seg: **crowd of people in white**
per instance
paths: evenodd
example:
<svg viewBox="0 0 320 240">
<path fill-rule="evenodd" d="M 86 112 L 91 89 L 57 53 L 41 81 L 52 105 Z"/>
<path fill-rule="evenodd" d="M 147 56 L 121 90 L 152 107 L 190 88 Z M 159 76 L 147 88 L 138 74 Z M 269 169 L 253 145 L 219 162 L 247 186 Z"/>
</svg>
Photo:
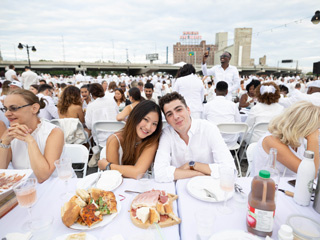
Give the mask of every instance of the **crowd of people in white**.
<svg viewBox="0 0 320 240">
<path fill-rule="evenodd" d="M 54 170 L 52 162 L 51 151 L 44 146 L 30 154 L 31 139 L 25 136 L 29 133 L 33 136 L 38 124 L 55 119 L 77 119 L 82 123 L 87 135 L 92 135 L 93 125 L 96 121 L 103 120 L 125 121 L 129 124 L 134 124 L 135 130 L 126 129 L 118 134 L 114 134 L 107 143 L 107 158 L 99 161 L 98 166 L 102 169 L 117 169 L 125 176 L 136 178 L 154 163 L 154 172 L 157 181 L 165 181 L 201 175 L 216 174 L 215 164 L 223 162 L 233 165 L 233 159 L 228 149 L 237 142 L 237 136 L 221 135 L 215 124 L 223 123 L 246 122 L 250 128 L 260 122 L 270 122 L 268 133 L 254 133 L 251 141 L 258 142 L 256 153 L 260 156 L 256 167 L 261 165 L 261 156 L 267 157 L 270 148 L 278 148 L 278 163 L 283 172 L 283 167 L 288 168 L 287 174 L 295 174 L 305 148 L 315 152 L 315 168 L 319 168 L 320 91 L 320 78 L 308 79 L 297 76 L 240 76 L 237 68 L 229 65 L 231 54 L 226 52 L 220 56 L 221 64 L 210 69 L 206 67 L 207 54 L 203 55 L 202 70 L 203 76 L 198 75 L 191 64 L 186 64 L 180 69 L 175 77 L 164 74 L 129 76 L 125 74 L 93 77 L 79 73 L 72 76 L 52 76 L 48 74 L 37 74 L 27 67 L 21 75 L 16 74 L 14 66 L 10 65 L 1 82 L 0 113 L 0 168 L 7 168 L 11 160 L 15 167 L 33 168 L 40 182 L 46 180 Z M 25 141 L 27 145 L 24 153 L 19 152 L 18 156 L 29 155 L 28 164 L 14 164 L 13 160 L 20 161 L 13 150 L 9 153 L 5 152 L 12 146 L 19 146 L 13 141 Z M 144 139 L 154 135 L 161 124 L 163 116 L 167 121 L 168 125 L 153 143 L 144 144 Z M 150 110 L 141 116 L 133 110 L 145 100 L 153 101 L 157 106 L 150 105 Z M 42 175 L 35 165 L 37 153 L 42 155 L 48 165 L 40 167 L 48 170 Z M 33 110 L 33 116 L 22 115 L 22 109 L 40 105 Z M 129 161 L 126 152 L 134 150 L 134 159 Z M 130 131 L 135 131 L 136 137 L 126 139 L 124 132 L 130 136 Z M 49 140 L 53 126 L 44 138 L 40 137 L 41 141 Z M 122 159 L 134 168 L 120 167 L 123 163 Z M 52 141 L 60 139 L 60 133 L 55 132 Z M 152 159 L 143 154 L 144 151 L 153 152 Z M 130 116 L 135 114 L 141 121 L 136 123 Z M 37 96 L 38 101 L 29 96 L 26 90 Z M 128 147 L 126 141 L 132 141 L 136 147 Z M 115 161 L 110 154 L 115 152 L 119 155 Z M 146 127 L 151 121 L 157 128 Z M 58 155 L 63 152 L 64 147 L 60 146 Z M 145 125 L 138 129 L 145 120 Z M 12 94 L 20 97 L 12 98 Z M 142 161 L 148 161 L 145 166 Z"/>
</svg>

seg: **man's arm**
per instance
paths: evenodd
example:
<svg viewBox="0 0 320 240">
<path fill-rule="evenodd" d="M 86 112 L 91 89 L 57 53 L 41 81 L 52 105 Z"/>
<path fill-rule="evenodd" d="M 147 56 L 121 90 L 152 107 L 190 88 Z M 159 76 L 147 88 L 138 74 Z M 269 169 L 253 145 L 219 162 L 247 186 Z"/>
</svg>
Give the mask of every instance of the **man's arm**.
<svg viewBox="0 0 320 240">
<path fill-rule="evenodd" d="M 49 97 L 44 98 L 48 101 L 47 107 L 46 105 L 48 111 L 54 120 L 55 119 L 59 119 L 59 116 L 57 107 L 55 106 L 52 98 L 48 96 Z"/>
<path fill-rule="evenodd" d="M 237 91 L 240 87 L 240 82 L 239 73 L 236 67 L 235 66 L 234 72 L 233 79 L 232 83 L 233 81 L 232 87 L 230 88 L 231 94 L 233 91 Z"/>
</svg>

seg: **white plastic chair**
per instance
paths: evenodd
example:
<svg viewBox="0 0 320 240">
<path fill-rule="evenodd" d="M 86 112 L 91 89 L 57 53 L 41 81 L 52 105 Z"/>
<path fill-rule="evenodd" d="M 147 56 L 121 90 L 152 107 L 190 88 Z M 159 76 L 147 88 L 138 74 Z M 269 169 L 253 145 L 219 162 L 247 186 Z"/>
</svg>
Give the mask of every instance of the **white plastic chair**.
<svg viewBox="0 0 320 240">
<path fill-rule="evenodd" d="M 268 129 L 269 122 L 259 122 L 261 123 L 256 123 L 249 131 L 247 135 L 247 137 L 245 141 L 246 143 L 244 150 L 241 155 L 240 160 L 241 162 L 244 157 L 244 155 L 249 144 L 254 143 L 250 141 L 252 141 L 252 137 L 254 133 L 254 132 L 258 132 L 265 133 L 269 130 Z"/>
<path fill-rule="evenodd" d="M 252 164 L 253 160 L 253 156 L 254 150 L 257 144 L 258 143 L 251 143 L 248 147 L 246 151 L 247 156 L 248 166 L 246 174 L 246 178 L 247 177 L 250 175 L 251 171 Z"/>
<path fill-rule="evenodd" d="M 125 126 L 125 122 L 114 121 L 110 121 L 107 120 L 103 121 L 98 121 L 93 124 L 93 129 L 92 134 L 94 139 L 96 143 L 100 148 L 100 149 L 104 147 L 106 143 L 107 138 L 113 133 L 117 132 Z M 102 143 L 101 139 L 105 139 L 104 140 Z M 103 137 L 101 136 L 102 134 L 103 136 Z"/>
<path fill-rule="evenodd" d="M 88 144 L 89 148 L 89 153 L 90 151 L 92 146 L 91 145 L 91 138 L 88 137 L 88 133 L 84 130 L 83 126 L 79 119 L 77 119 L 78 121 L 74 118 L 66 118 L 62 119 L 52 119 L 50 122 L 60 127 L 64 133 L 65 143 L 70 144 Z M 68 141 L 67 134 L 66 134 L 69 130 L 70 129 L 65 129 L 68 125 L 66 124 L 71 121 L 76 122 L 77 125 L 75 129 L 78 132 L 74 133 L 74 137 L 72 140 L 72 142 Z M 77 139 L 77 134 L 80 133 L 81 133 L 81 138 L 79 139 Z"/>
<path fill-rule="evenodd" d="M 89 153 L 88 149 L 84 146 L 80 144 L 65 144 L 64 149 L 64 157 L 66 158 L 70 158 L 73 164 L 84 164 L 83 168 L 79 169 L 74 169 L 74 171 L 83 171 L 83 177 L 85 177 L 87 172 L 87 166 L 89 158 Z"/>
<path fill-rule="evenodd" d="M 237 163 L 239 172 L 239 176 L 241 176 L 241 168 L 239 159 L 238 154 L 238 152 L 242 144 L 244 139 L 246 136 L 248 130 L 248 126 L 246 123 L 242 123 L 236 122 L 238 123 L 223 123 L 217 124 L 218 129 L 219 127 L 220 133 L 227 134 L 233 134 L 231 135 L 239 134 L 240 136 L 240 142 L 232 146 L 228 146 L 228 147 L 230 151 L 234 151 L 235 155 L 235 159 Z"/>
</svg>

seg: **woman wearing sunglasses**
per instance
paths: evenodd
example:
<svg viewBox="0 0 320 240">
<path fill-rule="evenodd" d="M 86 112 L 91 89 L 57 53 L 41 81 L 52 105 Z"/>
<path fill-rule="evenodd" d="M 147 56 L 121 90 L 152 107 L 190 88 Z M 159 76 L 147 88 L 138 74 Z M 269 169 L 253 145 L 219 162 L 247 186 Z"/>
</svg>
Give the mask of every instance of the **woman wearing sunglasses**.
<svg viewBox="0 0 320 240">
<path fill-rule="evenodd" d="M 5 112 L 5 115 L 8 119 L 10 123 L 10 128 L 8 128 L 0 138 L 0 169 L 6 169 L 11 161 L 13 166 L 16 169 L 32 169 L 34 174 L 37 178 L 38 182 L 41 183 L 48 179 L 55 170 L 54 161 L 60 158 L 63 151 L 64 143 L 64 136 L 62 131 L 54 125 L 41 119 L 37 116 L 40 110 L 45 107 L 45 103 L 42 99 L 40 100 L 31 92 L 27 90 L 19 89 L 10 92 L 4 100 L 4 106 L 1 110 Z"/>
</svg>

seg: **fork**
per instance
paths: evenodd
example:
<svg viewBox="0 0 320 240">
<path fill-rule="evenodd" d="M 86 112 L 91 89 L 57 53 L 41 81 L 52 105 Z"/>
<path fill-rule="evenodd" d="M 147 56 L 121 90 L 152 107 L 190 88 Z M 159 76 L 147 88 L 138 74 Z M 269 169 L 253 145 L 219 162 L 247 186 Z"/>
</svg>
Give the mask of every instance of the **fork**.
<svg viewBox="0 0 320 240">
<path fill-rule="evenodd" d="M 217 198 L 215 194 L 204 188 L 202 189 L 206 192 L 206 196 L 214 199 L 217 201 Z"/>
</svg>

